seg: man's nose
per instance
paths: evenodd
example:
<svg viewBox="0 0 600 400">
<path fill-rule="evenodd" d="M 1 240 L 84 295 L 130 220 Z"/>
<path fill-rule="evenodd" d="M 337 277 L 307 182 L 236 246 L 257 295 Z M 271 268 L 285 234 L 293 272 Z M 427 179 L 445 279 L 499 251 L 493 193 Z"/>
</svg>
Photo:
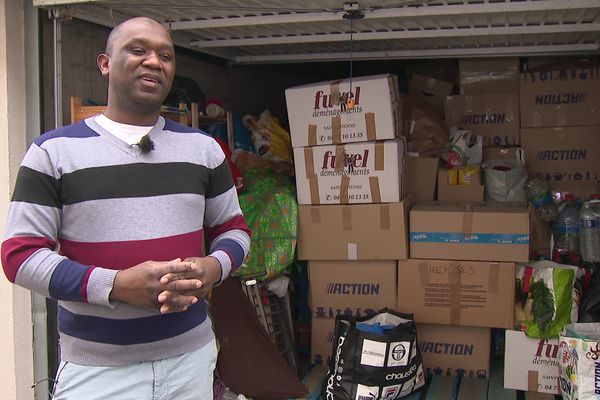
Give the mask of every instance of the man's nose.
<svg viewBox="0 0 600 400">
<path fill-rule="evenodd" d="M 158 53 L 151 51 L 146 54 L 146 56 L 143 62 L 144 65 L 149 67 L 156 68 L 162 68 L 162 62 Z"/>
</svg>

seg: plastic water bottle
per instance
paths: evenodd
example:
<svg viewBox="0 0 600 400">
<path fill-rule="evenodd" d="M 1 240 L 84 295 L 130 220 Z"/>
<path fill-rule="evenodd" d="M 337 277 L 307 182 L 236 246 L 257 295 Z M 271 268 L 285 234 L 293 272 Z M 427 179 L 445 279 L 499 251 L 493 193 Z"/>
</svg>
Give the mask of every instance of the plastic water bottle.
<svg viewBox="0 0 600 400">
<path fill-rule="evenodd" d="M 572 198 L 565 203 L 562 209 L 555 218 L 553 231 L 554 239 L 554 250 L 562 254 L 567 253 L 580 254 L 579 247 L 579 241 L 580 225 L 578 211 L 575 203 Z"/>
<path fill-rule="evenodd" d="M 581 209 L 579 214 L 580 222 L 580 250 L 583 261 L 588 262 L 600 262 L 600 200 L 590 200 L 592 201 L 585 202 Z"/>
<path fill-rule="evenodd" d="M 553 203 L 551 193 L 547 184 L 538 178 L 534 178 L 526 182 L 526 191 L 528 200 L 537 210 L 541 218 L 547 221 L 551 221 L 556 216 L 557 212 L 556 207 Z"/>
</svg>

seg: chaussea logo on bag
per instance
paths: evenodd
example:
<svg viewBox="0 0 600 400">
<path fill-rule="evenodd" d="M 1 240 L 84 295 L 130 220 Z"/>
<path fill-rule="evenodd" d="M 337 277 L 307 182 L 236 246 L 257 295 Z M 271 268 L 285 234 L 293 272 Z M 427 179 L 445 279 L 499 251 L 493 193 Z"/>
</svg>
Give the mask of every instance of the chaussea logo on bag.
<svg viewBox="0 0 600 400">
<path fill-rule="evenodd" d="M 327 381 L 326 394 L 326 400 L 334 400 L 335 398 L 333 391 L 334 386 L 334 382 L 337 375 L 343 371 L 343 367 L 340 366 L 340 356 L 343 344 L 345 340 L 345 336 L 340 336 L 338 340 L 335 357 L 335 361 L 334 366 L 332 371 L 330 371 L 329 376 Z"/>
</svg>

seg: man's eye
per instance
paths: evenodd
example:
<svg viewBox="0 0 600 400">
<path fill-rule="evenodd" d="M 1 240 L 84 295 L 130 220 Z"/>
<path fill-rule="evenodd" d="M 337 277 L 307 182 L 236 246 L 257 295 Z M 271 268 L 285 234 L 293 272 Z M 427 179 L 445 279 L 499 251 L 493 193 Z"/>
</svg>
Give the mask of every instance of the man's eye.
<svg viewBox="0 0 600 400">
<path fill-rule="evenodd" d="M 142 48 L 132 48 L 131 51 L 133 54 L 138 55 L 143 55 L 145 52 L 146 51 Z"/>
<path fill-rule="evenodd" d="M 161 54 L 160 57 L 163 61 L 170 61 L 172 60 L 172 56 L 169 54 Z"/>
</svg>

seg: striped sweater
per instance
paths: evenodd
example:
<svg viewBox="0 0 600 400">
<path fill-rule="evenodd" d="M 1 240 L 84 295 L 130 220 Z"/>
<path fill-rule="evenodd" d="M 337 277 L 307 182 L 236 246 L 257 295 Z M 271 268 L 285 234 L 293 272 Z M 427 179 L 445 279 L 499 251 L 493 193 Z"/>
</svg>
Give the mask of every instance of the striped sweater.
<svg viewBox="0 0 600 400">
<path fill-rule="evenodd" d="M 116 272 L 149 260 L 161 261 L 204 255 L 206 237 L 210 254 L 221 262 L 223 279 L 242 263 L 249 250 L 250 233 L 239 206 L 236 192 L 225 157 L 219 145 L 209 136 L 161 117 L 148 134 L 156 149 L 144 155 L 137 146 L 129 145 L 102 129 L 92 118 L 42 135 L 31 145 L 22 162 L 8 214 L 7 228 L 1 250 L 2 265 L 8 280 L 59 301 L 58 319 L 62 360 L 85 365 L 112 366 L 162 359 L 198 349 L 214 338 L 204 301 L 199 301 L 182 313 L 160 314 L 157 310 L 136 308 L 127 304 L 108 301 Z"/>
</svg>

